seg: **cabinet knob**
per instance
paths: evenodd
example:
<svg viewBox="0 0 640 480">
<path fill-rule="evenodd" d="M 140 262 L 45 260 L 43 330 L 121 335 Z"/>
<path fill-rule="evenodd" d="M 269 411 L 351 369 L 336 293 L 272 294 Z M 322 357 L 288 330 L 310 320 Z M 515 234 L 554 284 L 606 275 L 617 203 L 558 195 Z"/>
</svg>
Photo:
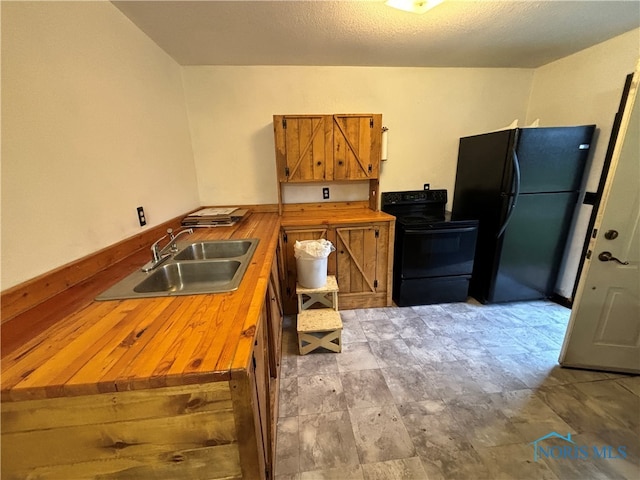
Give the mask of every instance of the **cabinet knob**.
<svg viewBox="0 0 640 480">
<path fill-rule="evenodd" d="M 338 160 L 338 165 L 342 166 L 344 162 L 341 160 L 339 162 Z"/>
<path fill-rule="evenodd" d="M 317 163 L 317 166 L 321 166 L 322 164 L 321 160 L 320 162 L 319 160 Z"/>
</svg>

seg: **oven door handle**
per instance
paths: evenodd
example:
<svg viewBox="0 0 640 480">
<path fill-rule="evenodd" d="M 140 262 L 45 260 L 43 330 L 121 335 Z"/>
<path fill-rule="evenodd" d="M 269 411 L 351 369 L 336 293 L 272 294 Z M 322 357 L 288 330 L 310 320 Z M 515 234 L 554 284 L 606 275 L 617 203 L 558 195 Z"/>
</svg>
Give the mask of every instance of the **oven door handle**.
<svg viewBox="0 0 640 480">
<path fill-rule="evenodd" d="M 428 234 L 451 233 L 455 234 L 458 233 L 468 233 L 473 231 L 478 228 L 475 226 L 468 227 L 448 228 L 427 229 L 423 229 L 419 230 L 414 229 L 404 230 L 405 233 L 410 235 L 417 234 Z"/>
</svg>

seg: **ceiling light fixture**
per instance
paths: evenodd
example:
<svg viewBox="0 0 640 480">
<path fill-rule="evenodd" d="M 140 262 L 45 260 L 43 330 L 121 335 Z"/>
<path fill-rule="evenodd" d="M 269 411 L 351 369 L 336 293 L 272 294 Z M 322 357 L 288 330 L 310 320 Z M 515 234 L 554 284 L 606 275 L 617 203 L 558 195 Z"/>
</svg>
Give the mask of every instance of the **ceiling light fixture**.
<svg viewBox="0 0 640 480">
<path fill-rule="evenodd" d="M 401 10 L 420 14 L 424 13 L 428 10 L 433 8 L 443 2 L 445 0 L 388 0 L 384 3 L 388 6 Z"/>
</svg>

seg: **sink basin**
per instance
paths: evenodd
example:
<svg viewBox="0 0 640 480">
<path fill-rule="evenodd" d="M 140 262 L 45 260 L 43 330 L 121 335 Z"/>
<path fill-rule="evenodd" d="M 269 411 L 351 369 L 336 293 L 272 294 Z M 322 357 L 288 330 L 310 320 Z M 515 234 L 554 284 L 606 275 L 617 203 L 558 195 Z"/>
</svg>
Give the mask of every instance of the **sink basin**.
<svg viewBox="0 0 640 480">
<path fill-rule="evenodd" d="M 215 262 L 171 263 L 159 267 L 144 280 L 133 288 L 134 292 L 140 293 L 189 291 L 190 293 L 211 292 L 221 288 L 226 291 L 236 289 L 239 281 L 235 282 L 234 279 L 241 263 L 235 260 L 223 260 Z"/>
<path fill-rule="evenodd" d="M 253 240 L 227 240 L 223 241 L 213 241 L 192 243 L 175 255 L 174 260 L 201 260 L 206 259 L 229 258 L 242 256 L 246 254 L 253 245 Z"/>
<path fill-rule="evenodd" d="M 96 300 L 114 300 L 183 295 L 208 294 L 230 292 L 238 288 L 250 263 L 260 239 L 204 241 L 187 244 L 176 254 L 149 272 L 137 270 L 98 296 Z"/>
</svg>

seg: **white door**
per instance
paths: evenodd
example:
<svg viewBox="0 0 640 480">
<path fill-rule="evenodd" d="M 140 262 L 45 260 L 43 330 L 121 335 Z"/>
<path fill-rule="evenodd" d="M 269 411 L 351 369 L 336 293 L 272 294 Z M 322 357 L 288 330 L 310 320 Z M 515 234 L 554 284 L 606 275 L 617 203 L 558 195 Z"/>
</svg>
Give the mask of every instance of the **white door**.
<svg viewBox="0 0 640 480">
<path fill-rule="evenodd" d="M 609 172 L 595 226 L 597 233 L 590 243 L 591 256 L 586 262 L 581 278 L 559 361 L 561 365 L 594 369 L 640 373 L 640 128 L 640 101 L 637 97 L 640 68 L 640 61 L 634 74 L 613 155 Z"/>
</svg>

